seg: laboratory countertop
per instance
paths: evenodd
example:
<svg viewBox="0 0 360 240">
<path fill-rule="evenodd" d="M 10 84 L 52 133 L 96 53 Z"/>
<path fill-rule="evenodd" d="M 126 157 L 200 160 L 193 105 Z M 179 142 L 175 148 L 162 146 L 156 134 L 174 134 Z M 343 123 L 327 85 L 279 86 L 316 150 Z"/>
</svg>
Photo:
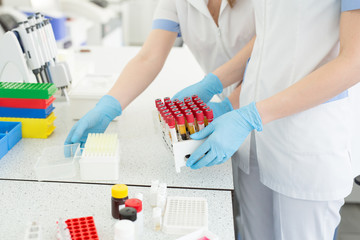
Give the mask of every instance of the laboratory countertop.
<svg viewBox="0 0 360 240">
<path fill-rule="evenodd" d="M 0 239 L 22 239 L 28 224 L 34 221 L 38 222 L 42 230 L 42 239 L 55 239 L 56 233 L 56 222 L 59 218 L 66 219 L 93 216 L 97 230 L 100 239 L 105 240 L 113 239 L 114 235 L 113 225 L 118 221 L 111 217 L 111 186 L 98 184 L 62 183 L 53 183 L 22 181 L 16 181 L 0 180 L 0 195 L 1 203 L 0 214 L 1 218 L 0 231 Z M 230 240 L 234 238 L 231 198 L 231 191 L 218 191 L 179 189 L 174 189 L 168 188 L 168 196 L 203 197 L 207 199 L 209 212 L 209 230 L 216 234 L 222 239 Z M 162 231 L 156 231 L 152 230 L 151 219 L 152 210 L 149 204 L 149 187 L 129 187 L 129 196 L 131 197 L 138 193 L 144 194 L 144 235 L 146 240 L 159 239 L 165 239 L 169 240 L 178 238 L 180 236 L 164 234 Z"/>
<path fill-rule="evenodd" d="M 170 96 L 180 89 L 198 80 L 202 75 L 201 71 L 189 51 L 185 48 L 175 49 L 170 54 L 167 62 L 163 70 L 149 87 L 126 108 L 120 118 L 109 125 L 107 132 L 118 133 L 121 148 L 120 173 L 119 179 L 115 181 L 95 181 L 99 183 L 121 183 L 132 185 L 149 186 L 152 180 L 157 179 L 168 184 L 167 186 L 200 189 L 234 190 L 233 183 L 232 170 L 230 160 L 223 164 L 196 170 L 185 167 L 181 168 L 181 173 L 176 173 L 172 154 L 164 144 L 159 127 L 156 122 L 154 99 L 160 97 Z M 75 122 L 70 109 L 72 104 L 64 101 L 64 99 L 59 98 L 54 102 L 56 119 L 55 124 L 56 128 L 53 134 L 47 139 L 23 139 L 1 159 L 0 179 L 37 180 L 33 168 L 38 158 L 44 149 L 51 146 L 62 146 L 68 133 Z M 114 74 L 120 71 L 116 66 L 122 66 L 140 49 L 131 47 L 118 49 L 100 48 L 93 48 L 90 53 L 75 54 L 76 66 L 88 65 L 85 62 L 90 62 L 94 66 L 96 74 Z M 78 177 L 60 181 L 85 182 Z M 117 57 L 116 61 L 112 60 L 111 54 Z M 77 110 L 81 111 L 81 105 Z"/>
</svg>

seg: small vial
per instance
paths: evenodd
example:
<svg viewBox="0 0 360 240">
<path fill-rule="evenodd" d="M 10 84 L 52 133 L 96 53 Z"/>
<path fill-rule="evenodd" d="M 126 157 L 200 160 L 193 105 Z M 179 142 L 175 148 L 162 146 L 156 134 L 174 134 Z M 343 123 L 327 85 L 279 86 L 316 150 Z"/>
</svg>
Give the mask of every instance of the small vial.
<svg viewBox="0 0 360 240">
<path fill-rule="evenodd" d="M 202 111 L 203 109 L 203 108 L 207 106 L 206 103 L 200 103 L 202 104 L 198 104 L 199 107 Z"/>
<path fill-rule="evenodd" d="M 119 206 L 124 206 L 125 204 L 125 202 L 128 198 L 128 189 L 127 185 L 123 184 L 117 184 L 112 186 L 111 191 L 112 196 L 111 201 L 111 210 L 113 218 L 118 219 L 119 219 Z"/>
<path fill-rule="evenodd" d="M 200 100 L 195 101 L 196 106 L 197 105 L 201 105 L 200 104 L 204 103 L 203 100 L 200 99 Z"/>
<path fill-rule="evenodd" d="M 170 99 L 166 99 L 168 100 L 164 100 L 165 106 L 167 106 L 171 103 L 172 103 Z"/>
<path fill-rule="evenodd" d="M 164 101 L 168 100 L 172 100 L 171 99 L 170 97 L 166 97 L 165 96 Z"/>
<path fill-rule="evenodd" d="M 184 112 L 189 108 L 186 106 L 182 107 L 181 106 L 180 110 L 182 113 L 186 113 Z"/>
<path fill-rule="evenodd" d="M 189 97 L 188 99 L 184 99 L 184 102 L 187 106 L 189 103 L 190 101 L 191 103 L 191 99 Z"/>
<path fill-rule="evenodd" d="M 202 106 L 202 111 L 204 111 L 204 113 L 207 109 L 211 109 L 210 108 L 209 106 L 204 106 L 203 108 Z"/>
<path fill-rule="evenodd" d="M 210 109 L 206 109 L 205 112 L 205 126 L 206 126 L 210 123 L 212 122 L 214 117 L 213 118 L 213 113 L 212 109 L 208 108 Z"/>
<path fill-rule="evenodd" d="M 189 109 L 194 113 L 194 110 L 193 109 L 198 107 L 194 104 L 190 106 L 189 105 Z"/>
<path fill-rule="evenodd" d="M 186 103 L 189 108 L 190 106 L 195 104 L 194 103 L 194 102 L 191 101 Z"/>
<path fill-rule="evenodd" d="M 197 126 L 197 131 L 201 131 L 204 127 L 204 115 L 202 111 L 201 110 L 197 110 L 199 111 L 196 111 L 196 116 L 197 124 L 196 128 Z"/>
<path fill-rule="evenodd" d="M 141 236 L 143 232 L 143 214 L 142 201 L 138 199 L 135 198 L 129 199 L 125 202 L 125 206 L 128 207 L 134 208 L 137 212 L 137 220 L 135 221 L 135 225 L 136 235 L 138 236 L 137 239 L 141 239 L 140 235 Z"/>
<path fill-rule="evenodd" d="M 184 102 L 179 100 L 176 104 L 178 107 L 182 104 L 186 105 L 184 103 Z"/>
<path fill-rule="evenodd" d="M 129 220 L 121 220 L 114 224 L 114 240 L 134 240 L 136 239 L 135 228 L 135 223 Z"/>
<path fill-rule="evenodd" d="M 190 134 L 194 134 L 195 133 L 195 129 L 194 116 L 192 113 L 193 112 L 189 112 L 185 114 L 187 122 L 188 128 L 188 130 Z"/>
<path fill-rule="evenodd" d="M 170 106 L 169 104 L 169 108 L 171 112 L 173 108 L 174 110 L 174 108 L 177 109 L 177 106 L 176 105 L 172 105 Z"/>
<path fill-rule="evenodd" d="M 161 230 L 162 220 L 162 216 L 161 212 L 162 212 L 160 207 L 155 207 L 154 209 L 153 207 L 152 220 L 153 224 L 153 228 L 156 232 L 157 231 Z"/>
<path fill-rule="evenodd" d="M 177 104 L 180 100 L 179 99 L 175 99 L 174 98 L 173 103 Z"/>
<path fill-rule="evenodd" d="M 158 98 L 159 99 L 155 99 L 155 104 L 156 106 L 161 103 L 162 103 L 162 100 Z"/>
<path fill-rule="evenodd" d="M 179 108 L 186 107 L 186 104 L 184 103 L 182 103 L 178 105 Z"/>
<path fill-rule="evenodd" d="M 169 116 L 167 119 L 167 121 L 169 129 L 169 133 L 172 143 L 174 143 L 178 142 L 176 129 L 175 126 L 175 118 L 173 116 Z"/>
<path fill-rule="evenodd" d="M 184 98 L 184 101 L 188 99 L 192 100 L 191 99 L 188 95 L 187 97 Z"/>
<path fill-rule="evenodd" d="M 185 123 L 185 119 L 183 114 L 178 114 L 176 117 L 177 124 L 179 129 L 180 136 L 182 140 L 186 140 L 188 139 L 186 131 Z"/>
<path fill-rule="evenodd" d="M 177 110 L 179 111 L 174 112 L 174 114 L 175 116 L 182 113 L 180 112 L 182 111 Z"/>
<path fill-rule="evenodd" d="M 171 102 L 168 104 L 168 108 L 171 108 L 173 106 L 177 107 L 176 106 L 173 102 Z"/>
</svg>

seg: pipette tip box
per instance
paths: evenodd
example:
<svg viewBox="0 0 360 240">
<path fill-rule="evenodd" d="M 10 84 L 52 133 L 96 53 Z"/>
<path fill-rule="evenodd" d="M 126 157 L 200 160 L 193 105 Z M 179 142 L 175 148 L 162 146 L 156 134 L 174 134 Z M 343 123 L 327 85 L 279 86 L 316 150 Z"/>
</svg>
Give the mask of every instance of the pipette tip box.
<svg viewBox="0 0 360 240">
<path fill-rule="evenodd" d="M 193 232 L 201 228 L 208 229 L 208 206 L 206 198 L 188 197 L 184 197 L 172 196 L 167 198 L 167 202 L 164 217 L 163 225 L 162 230 L 164 233 L 171 234 L 181 235 Z"/>
<path fill-rule="evenodd" d="M 0 82 L 0 98 L 10 98 L 33 99 L 49 99 L 57 90 L 56 86 L 54 84 L 50 83 L 26 83 L 6 82 Z"/>
<path fill-rule="evenodd" d="M 6 122 L 0 121 L 0 158 L 1 158 L 22 139 L 22 131 L 21 122 Z"/>
<path fill-rule="evenodd" d="M 79 160 L 80 170 L 80 175 L 81 179 L 86 180 L 117 180 L 119 176 L 120 150 L 120 146 L 117 134 L 94 133 L 96 134 L 89 134 L 84 148 L 82 150 L 81 159 Z"/>
</svg>

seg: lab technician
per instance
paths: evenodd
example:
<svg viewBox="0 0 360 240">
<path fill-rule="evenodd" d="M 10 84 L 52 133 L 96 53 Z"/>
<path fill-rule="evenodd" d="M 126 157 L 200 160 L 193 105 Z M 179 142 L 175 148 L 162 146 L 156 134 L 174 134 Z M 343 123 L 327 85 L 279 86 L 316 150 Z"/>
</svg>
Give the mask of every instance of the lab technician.
<svg viewBox="0 0 360 240">
<path fill-rule="evenodd" d="M 145 90 L 156 77 L 161 70 L 170 51 L 177 37 L 181 36 L 205 73 L 208 73 L 201 82 L 204 86 L 220 80 L 211 72 L 229 60 L 240 51 L 250 53 L 252 48 L 251 40 L 255 34 L 255 20 L 250 0 L 227 0 L 222 1 L 214 0 L 161 0 L 156 10 L 153 22 L 153 29 L 138 54 L 127 64 L 109 93 L 100 99 L 95 108 L 91 110 L 74 125 L 66 139 L 65 144 L 80 142 L 85 142 L 88 133 L 95 133 L 104 132 L 110 122 L 117 116 L 121 115 L 122 111 L 141 93 Z M 220 97 L 224 98 L 237 86 L 240 79 L 224 91 L 219 92 Z M 211 99 L 205 99 L 207 103 Z M 243 62 L 247 61 L 244 57 Z"/>
<path fill-rule="evenodd" d="M 192 135 L 193 139 L 208 138 L 191 156 L 187 162 L 187 166 L 196 169 L 206 166 L 223 163 L 233 155 L 240 160 L 239 176 L 241 204 L 241 223 L 243 239 L 248 240 L 333 240 L 334 232 L 340 221 L 339 211 L 344 202 L 344 198 L 352 191 L 353 178 L 360 173 L 354 166 L 354 161 L 350 147 L 353 114 L 348 95 L 347 89 L 360 81 L 360 0 L 293 0 L 265 1 L 253 0 L 256 28 L 256 38 L 241 88 L 239 103 L 241 107 L 223 114 L 201 131 Z M 206 87 L 195 84 L 181 91 L 177 95 L 192 91 L 202 93 L 215 88 L 217 92 L 221 91 L 221 86 L 226 87 L 235 79 L 241 78 L 233 68 L 240 65 L 235 58 L 213 72 L 221 81 Z"/>
</svg>

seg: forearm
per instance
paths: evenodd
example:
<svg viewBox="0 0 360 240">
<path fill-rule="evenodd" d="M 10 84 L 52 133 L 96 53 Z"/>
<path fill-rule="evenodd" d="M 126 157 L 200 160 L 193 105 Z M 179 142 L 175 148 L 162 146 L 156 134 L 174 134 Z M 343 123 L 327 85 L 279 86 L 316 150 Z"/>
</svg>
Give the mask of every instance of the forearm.
<svg viewBox="0 0 360 240">
<path fill-rule="evenodd" d="M 232 59 L 218 68 L 213 72 L 220 80 L 222 83 L 224 88 L 229 86 L 234 83 L 239 82 L 237 81 L 242 80 L 248 59 L 250 58 L 253 47 L 256 37 L 257 36 L 254 36 L 245 47 L 240 50 Z"/>
<path fill-rule="evenodd" d="M 256 104 L 263 123 L 263 124 L 306 110 L 323 103 L 354 85 L 360 80 L 360 64 L 354 64 L 354 59 L 343 56 L 339 56 L 339 57 L 318 69 L 285 90 L 267 99 L 260 101 Z"/>
<path fill-rule="evenodd" d="M 239 104 L 239 100 L 241 88 L 241 84 L 228 96 L 230 97 L 228 97 L 231 104 L 233 108 L 234 109 L 238 109 L 240 107 Z"/>
<path fill-rule="evenodd" d="M 119 101 L 121 105 L 123 110 L 140 94 L 147 88 L 156 77 L 161 70 L 164 62 L 158 61 L 158 62 L 149 60 L 151 59 L 146 59 L 140 56 L 136 56 L 128 63 L 120 75 L 118 79 L 114 85 L 111 89 L 108 94 L 113 96 Z"/>
</svg>

